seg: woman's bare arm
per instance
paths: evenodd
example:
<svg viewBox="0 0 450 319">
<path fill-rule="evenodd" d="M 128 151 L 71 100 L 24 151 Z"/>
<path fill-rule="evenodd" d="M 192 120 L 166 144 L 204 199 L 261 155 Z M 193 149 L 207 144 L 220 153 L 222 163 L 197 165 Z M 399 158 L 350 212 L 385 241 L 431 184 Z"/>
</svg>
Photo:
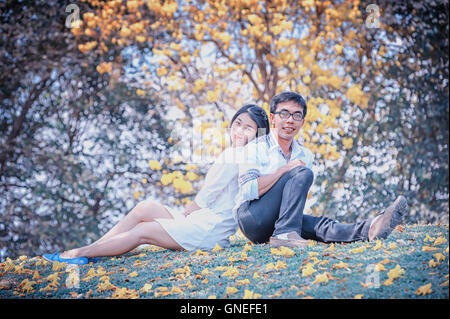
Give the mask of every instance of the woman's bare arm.
<svg viewBox="0 0 450 319">
<path fill-rule="evenodd" d="M 183 211 L 183 215 L 187 216 L 188 215 L 194 211 L 201 209 L 195 201 L 193 201 L 187 205 L 184 212 Z"/>
</svg>

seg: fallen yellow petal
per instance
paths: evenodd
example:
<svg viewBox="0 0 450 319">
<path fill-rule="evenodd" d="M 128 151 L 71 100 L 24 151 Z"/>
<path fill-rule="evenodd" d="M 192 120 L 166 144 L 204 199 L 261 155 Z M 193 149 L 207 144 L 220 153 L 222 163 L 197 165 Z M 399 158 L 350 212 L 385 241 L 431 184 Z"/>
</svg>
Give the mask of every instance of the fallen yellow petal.
<svg viewBox="0 0 450 319">
<path fill-rule="evenodd" d="M 446 238 L 441 236 L 442 237 L 438 237 L 433 244 L 434 246 L 448 242 L 447 241 L 447 239 Z"/>
<path fill-rule="evenodd" d="M 238 290 L 238 289 L 234 287 L 226 287 L 226 294 L 231 295 L 229 294 L 233 294 L 239 291 Z"/>
<path fill-rule="evenodd" d="M 424 285 L 418 288 L 415 293 L 417 295 L 423 295 L 430 294 L 432 291 L 431 287 L 431 283 Z"/>
</svg>

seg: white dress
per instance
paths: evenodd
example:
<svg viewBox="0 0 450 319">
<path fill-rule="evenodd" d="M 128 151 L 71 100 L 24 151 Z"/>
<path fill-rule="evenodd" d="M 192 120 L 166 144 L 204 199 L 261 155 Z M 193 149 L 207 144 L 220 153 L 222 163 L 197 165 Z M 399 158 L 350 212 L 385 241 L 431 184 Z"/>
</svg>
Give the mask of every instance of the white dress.
<svg viewBox="0 0 450 319">
<path fill-rule="evenodd" d="M 238 193 L 238 166 L 235 159 L 242 148 L 227 148 L 220 155 L 208 171 L 201 189 L 194 200 L 201 209 L 194 211 L 186 217 L 176 210 L 164 205 L 169 211 L 174 219 L 165 219 L 163 218 L 155 219 L 165 230 L 180 246 L 189 251 L 196 250 L 210 250 L 214 248 L 217 243 L 220 247 L 224 248 L 229 246 L 229 236 L 237 232 L 238 226 L 232 214 L 232 210 L 235 203 L 235 199 Z"/>
</svg>

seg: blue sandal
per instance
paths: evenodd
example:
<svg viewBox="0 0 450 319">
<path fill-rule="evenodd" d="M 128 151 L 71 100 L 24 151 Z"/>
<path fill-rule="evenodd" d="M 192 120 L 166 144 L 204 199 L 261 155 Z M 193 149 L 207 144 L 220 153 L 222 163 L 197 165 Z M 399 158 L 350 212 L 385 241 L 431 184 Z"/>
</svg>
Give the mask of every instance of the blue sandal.
<svg viewBox="0 0 450 319">
<path fill-rule="evenodd" d="M 55 261 L 68 263 L 71 264 L 84 265 L 90 263 L 87 257 L 66 258 L 64 258 L 60 257 L 60 253 L 58 252 L 57 252 L 53 254 L 43 254 L 42 256 L 45 260 L 53 262 Z"/>
<path fill-rule="evenodd" d="M 99 261 L 101 257 L 86 257 L 88 258 L 88 262 L 91 263 L 95 263 Z"/>
</svg>

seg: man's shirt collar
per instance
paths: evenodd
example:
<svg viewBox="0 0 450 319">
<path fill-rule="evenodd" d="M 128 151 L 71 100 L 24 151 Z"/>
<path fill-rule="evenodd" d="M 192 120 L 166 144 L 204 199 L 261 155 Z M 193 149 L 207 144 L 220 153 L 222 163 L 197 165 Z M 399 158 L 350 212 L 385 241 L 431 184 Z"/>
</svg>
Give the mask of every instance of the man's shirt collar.
<svg viewBox="0 0 450 319">
<path fill-rule="evenodd" d="M 304 155 L 304 152 L 301 147 L 298 141 L 294 139 L 293 139 L 290 147 L 291 149 L 291 154 L 290 158 L 298 158 L 299 154 Z M 269 133 L 268 135 L 268 139 L 269 151 L 273 151 L 273 149 L 278 147 L 281 152 L 282 152 L 281 148 L 278 143 L 278 141 L 272 129 Z"/>
</svg>

